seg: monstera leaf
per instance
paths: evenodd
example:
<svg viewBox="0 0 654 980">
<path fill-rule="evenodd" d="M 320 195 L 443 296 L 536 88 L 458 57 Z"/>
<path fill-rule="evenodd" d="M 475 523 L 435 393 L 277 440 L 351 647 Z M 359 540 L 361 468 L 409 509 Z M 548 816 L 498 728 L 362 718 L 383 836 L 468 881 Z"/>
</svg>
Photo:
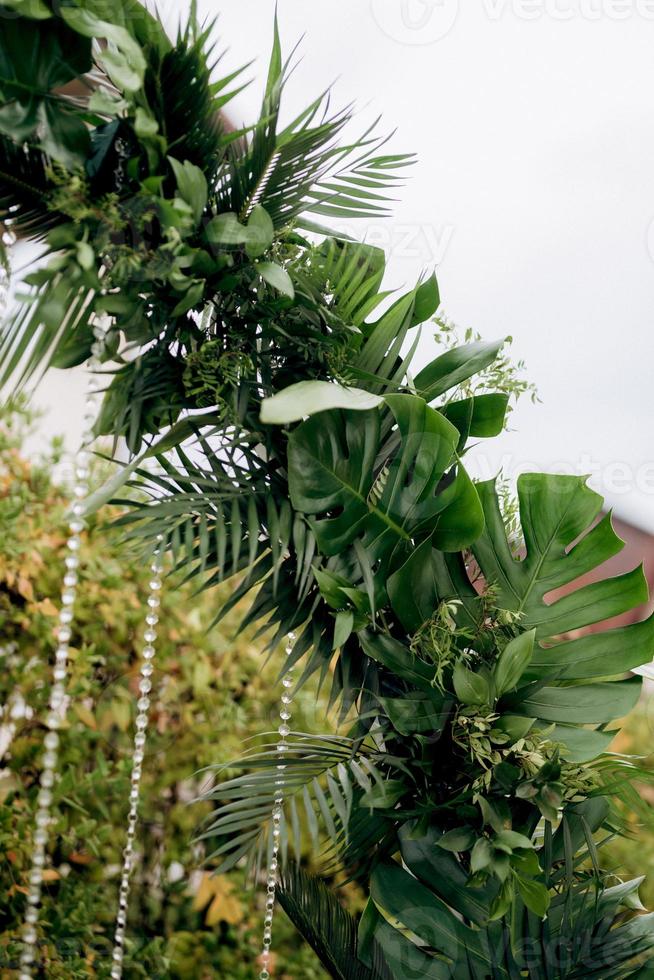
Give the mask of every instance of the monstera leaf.
<svg viewBox="0 0 654 980">
<path fill-rule="evenodd" d="M 591 625 L 596 626 L 647 601 L 648 592 L 642 566 L 619 576 L 587 584 L 558 598 L 550 597 L 557 590 L 564 589 L 620 551 L 624 545 L 612 528 L 610 514 L 593 524 L 601 511 L 602 498 L 588 487 L 583 478 L 529 473 L 517 480 L 520 514 L 526 552 L 524 559 L 514 558 L 506 534 L 493 481 L 477 485 L 486 518 L 485 530 L 473 549 L 487 582 L 497 591 L 499 606 L 519 614 L 521 629 L 534 629 L 543 646 L 533 655 L 532 676 L 568 681 L 619 675 L 652 659 L 654 652 L 654 618 L 629 626 L 604 630 L 562 642 L 552 642 L 561 636 Z"/>
<path fill-rule="evenodd" d="M 5 21 L 0 39 L 0 130 L 20 143 L 38 132 L 41 146 L 50 156 L 70 166 L 83 160 L 89 141 L 88 133 L 81 119 L 76 115 L 74 106 L 58 96 L 54 90 L 91 69 L 91 40 L 81 37 L 60 21 L 36 20 L 15 16 Z"/>
<path fill-rule="evenodd" d="M 637 976 L 644 959 L 650 964 L 654 946 L 654 916 L 625 917 L 624 910 L 638 908 L 638 888 L 643 879 L 614 884 L 613 876 L 601 874 L 591 886 L 580 872 L 577 886 L 552 894 L 547 918 L 541 922 L 518 897 L 511 926 L 492 920 L 492 902 L 498 891 L 498 884 L 472 882 L 470 874 L 456 856 L 437 846 L 441 835 L 433 826 L 425 834 L 407 825 L 400 833 L 402 865 L 391 861 L 378 864 L 371 877 L 371 897 L 359 925 L 358 957 L 369 966 L 376 948 L 397 980 L 415 976 L 435 980 L 485 980 L 492 978 L 546 977 L 555 980 L 589 977 L 616 980 Z M 555 881 L 572 867 L 573 853 L 588 857 L 588 838 L 601 827 L 607 814 L 606 804 L 600 798 L 567 807 L 561 827 L 554 835 L 552 848 L 538 851 L 544 880 Z M 530 936 L 528 944 L 513 943 L 511 931 Z M 552 957 L 552 948 L 566 950 L 563 956 Z"/>
<path fill-rule="evenodd" d="M 576 580 L 590 573 L 624 546 L 612 528 L 610 514 L 599 520 L 603 498 L 587 487 L 584 478 L 527 473 L 518 479 L 520 514 L 526 556 L 516 559 L 507 538 L 493 481 L 477 485 L 485 515 L 485 530 L 472 548 L 488 585 L 493 588 L 499 606 L 519 615 L 520 629 L 535 629 L 538 643 L 526 675 L 533 683 L 523 690 L 523 698 L 516 710 L 558 725 L 604 723 L 627 712 L 638 697 L 639 681 L 606 682 L 652 659 L 654 652 L 654 617 L 628 626 L 607 628 L 604 622 L 635 607 L 647 599 L 647 586 L 641 567 L 626 574 L 573 588 Z M 566 635 L 592 625 L 596 631 L 571 638 Z M 566 730 L 559 728 L 556 735 L 565 741 Z M 566 594 L 556 597 L 557 590 L 566 590 Z"/>
<path fill-rule="evenodd" d="M 456 551 L 470 544 L 482 529 L 483 517 L 473 484 L 457 459 L 458 430 L 422 399 L 412 395 L 393 395 L 385 398 L 396 424 L 397 440 L 384 442 L 381 426 L 382 416 L 379 410 L 317 413 L 290 434 L 288 457 L 290 496 L 295 509 L 313 517 L 313 529 L 320 549 L 326 556 L 339 554 L 360 537 L 371 561 L 387 563 L 397 548 L 411 549 L 417 540 L 430 538 L 441 551 Z"/>
</svg>

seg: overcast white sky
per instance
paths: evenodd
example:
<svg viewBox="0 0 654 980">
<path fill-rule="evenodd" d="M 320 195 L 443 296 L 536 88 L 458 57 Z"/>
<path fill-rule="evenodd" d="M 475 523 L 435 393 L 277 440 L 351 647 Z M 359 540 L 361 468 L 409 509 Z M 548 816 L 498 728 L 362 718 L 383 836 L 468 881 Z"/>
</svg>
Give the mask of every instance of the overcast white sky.
<svg viewBox="0 0 654 980">
<path fill-rule="evenodd" d="M 452 0 L 278 0 L 280 27 L 286 51 L 302 34 L 301 61 L 287 90 L 287 115 L 300 110 L 312 96 L 334 81 L 335 102 L 355 100 L 362 108 L 362 123 L 382 112 L 386 129 L 398 129 L 391 146 L 418 153 L 418 161 L 391 218 L 378 228 L 359 226 L 358 233 L 386 246 L 390 254 L 390 286 L 411 285 L 423 269 L 437 266 L 445 313 L 463 327 L 472 326 L 489 339 L 511 333 L 515 358 L 524 358 L 544 403 L 524 403 L 512 417 L 513 431 L 487 445 L 478 472 L 487 477 L 502 463 L 509 474 L 535 468 L 594 473 L 593 485 L 608 496 L 619 515 L 654 532 L 654 369 L 654 134 L 654 0 L 486 0 L 465 6 Z M 220 15 L 216 32 L 228 50 L 226 68 L 257 58 L 249 73 L 255 82 L 231 104 L 234 123 L 250 122 L 258 108 L 272 32 L 274 0 L 200 0 L 200 10 Z M 46 429 L 75 435 L 78 398 L 70 379 L 51 378 L 41 396 L 52 407 Z M 435 355 L 436 348 L 427 330 L 419 355 L 423 362 Z M 167 0 L 164 13 L 179 6 Z"/>
</svg>

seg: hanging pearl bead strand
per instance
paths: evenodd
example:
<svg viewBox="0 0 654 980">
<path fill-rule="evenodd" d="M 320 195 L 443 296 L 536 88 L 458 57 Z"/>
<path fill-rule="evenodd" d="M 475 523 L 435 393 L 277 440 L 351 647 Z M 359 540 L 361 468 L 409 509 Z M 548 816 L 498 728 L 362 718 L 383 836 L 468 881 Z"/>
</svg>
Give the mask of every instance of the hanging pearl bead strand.
<svg viewBox="0 0 654 980">
<path fill-rule="evenodd" d="M 159 594 L 161 589 L 162 556 L 161 552 L 163 536 L 159 534 L 150 569 L 151 573 L 147 603 L 146 626 L 143 636 L 145 643 L 142 652 L 143 660 L 140 671 L 139 690 L 133 747 L 128 819 L 119 894 L 119 904 L 115 926 L 111 973 L 112 980 L 122 980 L 123 962 L 131 877 L 134 861 L 134 851 L 140 796 L 140 789 L 148 723 L 153 667 L 152 661 L 155 655 L 156 626 L 159 619 L 157 610 L 160 604 Z"/>
<path fill-rule="evenodd" d="M 48 730 L 45 738 L 36 814 L 31 866 L 28 885 L 27 905 L 22 936 L 23 945 L 20 960 L 19 980 L 31 980 L 33 968 L 37 960 L 37 926 L 39 918 L 48 833 L 52 818 L 53 788 L 56 781 L 59 758 L 59 731 L 65 719 L 66 703 L 65 683 L 68 673 L 69 643 L 71 638 L 78 579 L 80 536 L 85 527 L 83 516 L 89 489 L 88 483 L 90 454 L 89 448 L 94 438 L 93 429 L 97 415 L 103 382 L 92 374 L 87 391 L 81 443 L 75 462 L 74 500 L 69 526 L 61 602 L 56 633 L 57 648 L 46 725 Z M 93 327 L 94 341 L 88 366 L 92 373 L 98 370 L 105 345 L 106 330 L 100 323 Z"/>
<path fill-rule="evenodd" d="M 273 837 L 271 856 L 267 871 L 266 907 L 264 922 L 262 952 L 260 958 L 262 965 L 258 980 L 269 980 L 269 973 L 272 938 L 272 926 L 275 907 L 284 798 L 284 788 L 285 782 L 283 774 L 288 766 L 281 761 L 276 767 L 280 774 L 275 783 L 276 789 L 272 813 Z M 278 731 L 280 738 L 277 744 L 278 757 L 282 760 L 290 745 L 286 740 L 290 732 L 289 722 L 291 718 L 292 697 L 291 692 L 294 682 L 292 668 L 287 668 L 282 680 L 283 689 L 279 714 L 280 720 Z M 296 637 L 294 632 L 288 632 L 285 653 L 289 659 L 293 651 Z"/>
</svg>

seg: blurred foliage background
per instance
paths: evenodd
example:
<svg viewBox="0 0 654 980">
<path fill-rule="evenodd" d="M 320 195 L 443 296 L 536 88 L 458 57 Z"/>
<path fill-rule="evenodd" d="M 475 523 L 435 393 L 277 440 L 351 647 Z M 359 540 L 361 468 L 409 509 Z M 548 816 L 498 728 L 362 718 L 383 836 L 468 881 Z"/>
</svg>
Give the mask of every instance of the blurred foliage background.
<svg viewBox="0 0 654 980">
<path fill-rule="evenodd" d="M 155 696 L 144 768 L 139 856 L 134 876 L 124 977 L 181 980 L 250 980 L 255 973 L 262 933 L 263 887 L 253 892 L 240 872 L 212 877 L 201 845 L 192 842 L 207 805 L 191 804 L 209 775 L 203 767 L 239 756 L 246 740 L 277 727 L 279 657 L 266 664 L 262 641 L 245 632 L 237 637 L 238 612 L 208 632 L 221 596 L 214 591 L 198 596 L 171 581 L 163 592 L 153 689 Z M 147 566 L 106 529 L 107 514 L 101 514 L 85 536 L 83 585 L 79 593 L 69 684 L 68 728 L 62 741 L 62 778 L 54 793 L 57 802 L 40 934 L 47 978 L 108 978 L 126 814 L 138 662 L 148 576 Z M 18 409 L 0 418 L 0 854 L 0 980 L 15 977 L 30 855 L 33 812 L 51 663 L 65 540 L 66 487 L 52 475 L 60 470 L 60 446 L 43 458 L 28 464 L 20 450 L 31 421 L 28 411 Z M 651 872 L 640 894 L 647 905 L 654 906 L 654 831 L 633 824 L 633 839 L 619 839 L 604 849 L 605 863 L 623 878 Z M 326 974 L 278 908 L 274 928 L 274 980 L 324 980 Z M 294 728 L 316 733 L 328 729 L 326 697 L 311 682 L 301 690 L 294 708 Z M 625 753 L 648 754 L 654 731 L 654 707 L 650 698 L 631 716 L 616 748 Z M 359 895 L 349 893 L 350 904 L 357 908 Z"/>
<path fill-rule="evenodd" d="M 192 842 L 207 805 L 190 805 L 208 775 L 201 768 L 240 755 L 246 739 L 277 727 L 279 657 L 266 665 L 261 643 L 244 634 L 234 640 L 238 615 L 207 632 L 220 598 L 214 591 L 194 599 L 190 590 L 173 585 L 164 589 L 153 681 L 153 707 L 144 767 L 139 859 L 133 878 L 125 977 L 251 980 L 261 946 L 264 888 L 252 893 L 239 872 L 213 878 L 203 866 L 203 849 Z M 45 878 L 47 882 L 40 932 L 48 980 L 109 976 L 129 783 L 130 757 L 148 569 L 103 528 L 102 514 L 85 537 L 80 588 L 70 669 L 68 727 L 62 739 L 62 779 L 55 788 L 56 820 Z M 30 420 L 25 411 L 0 418 L 0 893 L 0 979 L 15 978 L 26 889 L 47 692 L 54 650 L 52 636 L 61 584 L 67 495 L 53 479 L 60 455 L 56 444 L 48 457 L 29 465 L 19 452 Z M 275 921 L 275 980 L 323 980 L 325 973 L 279 909 Z M 310 682 L 298 696 L 293 723 L 307 731 L 324 730 L 326 705 Z"/>
</svg>

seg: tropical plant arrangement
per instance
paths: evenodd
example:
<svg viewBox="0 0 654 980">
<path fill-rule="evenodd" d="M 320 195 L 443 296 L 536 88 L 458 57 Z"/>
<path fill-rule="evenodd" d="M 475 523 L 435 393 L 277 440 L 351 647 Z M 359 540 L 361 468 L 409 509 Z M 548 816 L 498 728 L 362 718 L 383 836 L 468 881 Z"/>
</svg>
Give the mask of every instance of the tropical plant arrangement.
<svg viewBox="0 0 654 980">
<path fill-rule="evenodd" d="M 96 432 L 124 439 L 131 456 L 89 506 L 114 498 L 126 509 L 118 521 L 128 539 L 150 547 L 161 534 L 179 575 L 205 589 L 231 578 L 233 591 L 218 617 L 252 595 L 244 625 L 268 631 L 270 651 L 289 633 L 296 637 L 290 662 L 303 665 L 298 686 L 318 673 L 349 724 L 346 735 L 282 731 L 283 775 L 277 734 L 216 773 L 211 816 L 200 832 L 218 872 L 243 864 L 256 876 L 280 839 L 279 901 L 333 978 L 612 978 L 654 976 L 654 919 L 638 905 L 638 879 L 621 880 L 599 863 L 598 846 L 625 828 L 627 812 L 641 805 L 633 780 L 646 777 L 637 760 L 610 752 L 614 722 L 634 708 L 642 682 L 628 673 L 653 658 L 654 620 L 615 629 L 609 621 L 647 597 L 642 569 L 575 589 L 575 582 L 622 548 L 597 495 L 578 477 L 526 474 L 518 481 L 518 513 L 506 513 L 496 481 L 473 483 L 464 466 L 470 440 L 495 436 L 504 428 L 515 376 L 502 370 L 504 341 L 456 345 L 413 374 L 411 331 L 435 317 L 441 300 L 433 274 L 397 298 L 384 289 L 384 253 L 329 231 L 315 219 L 380 217 L 409 157 L 385 154 L 374 130 L 343 144 L 352 111 L 331 112 L 325 93 L 285 127 L 280 122 L 280 102 L 288 71 L 276 31 L 260 118 L 246 130 L 227 132 L 220 115 L 240 82 L 240 72 L 217 79 L 210 27 L 200 28 L 194 15 L 173 41 L 136 0 L 106 6 L 96 1 L 11 0 L 0 8 L 6 19 L 0 43 L 0 209 L 8 231 L 42 241 L 45 257 L 0 336 L 1 380 L 6 392 L 25 391 L 48 366 L 71 367 L 102 355 L 105 397 Z M 359 922 L 297 859 L 303 829 L 317 844 L 326 831 L 325 869 L 342 868 L 370 897 Z M 109 323 L 106 349 L 93 340 L 97 317 Z M 147 498 L 121 493 L 127 483 Z"/>
</svg>

